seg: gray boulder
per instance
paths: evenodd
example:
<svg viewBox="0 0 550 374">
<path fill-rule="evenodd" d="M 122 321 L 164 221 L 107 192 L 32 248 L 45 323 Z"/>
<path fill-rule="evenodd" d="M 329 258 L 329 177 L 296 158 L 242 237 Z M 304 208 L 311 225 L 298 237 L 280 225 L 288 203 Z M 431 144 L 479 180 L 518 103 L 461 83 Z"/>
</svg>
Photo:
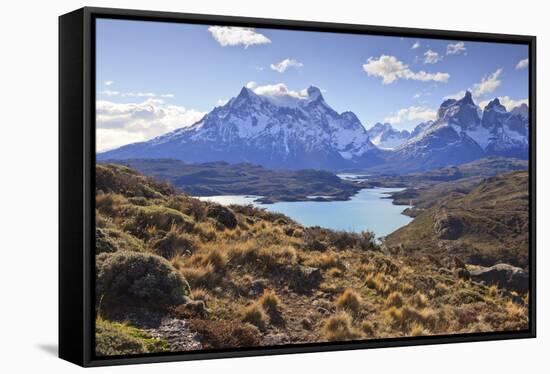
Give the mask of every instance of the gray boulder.
<svg viewBox="0 0 550 374">
<path fill-rule="evenodd" d="M 497 264 L 493 266 L 484 268 L 479 270 L 471 271 L 470 274 L 472 280 L 482 282 L 488 285 L 495 285 L 502 288 L 521 293 L 526 293 L 529 289 L 529 273 L 522 269 L 508 264 Z"/>
</svg>

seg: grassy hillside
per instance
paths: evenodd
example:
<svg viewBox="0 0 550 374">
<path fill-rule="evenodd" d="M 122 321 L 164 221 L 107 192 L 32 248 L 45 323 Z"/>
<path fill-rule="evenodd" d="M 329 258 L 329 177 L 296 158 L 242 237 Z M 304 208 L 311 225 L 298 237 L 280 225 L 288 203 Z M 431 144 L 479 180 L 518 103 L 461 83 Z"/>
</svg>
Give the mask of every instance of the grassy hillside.
<svg viewBox="0 0 550 374">
<path fill-rule="evenodd" d="M 529 204 L 527 171 L 517 171 L 488 178 L 472 186 L 470 179 L 457 184 L 448 183 L 435 186 L 428 197 L 421 201 L 420 207 L 426 208 L 408 225 L 387 236 L 386 245 L 404 248 L 410 251 L 420 251 L 433 254 L 437 253 L 445 257 L 459 256 L 466 262 L 488 266 L 500 262 L 508 263 L 525 268 L 528 264 Z"/>
<path fill-rule="evenodd" d="M 96 169 L 96 246 L 97 290 L 96 352 L 102 355 L 285 344 L 474 332 L 527 329 L 527 297 L 464 278 L 462 267 L 431 256 L 384 252 L 369 232 L 359 234 L 304 227 L 287 217 L 248 206 L 232 206 L 228 208 L 195 199 L 121 165 L 98 165 Z M 500 183 L 498 179 L 465 200 L 469 205 L 492 192 L 502 201 L 503 190 L 497 193 L 489 190 Z M 447 209 L 454 211 L 455 204 L 450 204 Z"/>
<path fill-rule="evenodd" d="M 178 189 L 194 196 L 231 195 L 253 195 L 264 196 L 260 201 L 267 203 L 282 201 L 302 201 L 311 200 L 311 196 L 320 196 L 317 200 L 346 200 L 361 188 L 357 185 L 342 180 L 330 172 L 315 170 L 273 170 L 247 163 L 231 164 L 224 162 L 215 162 L 199 164 L 191 164 L 176 160 L 166 159 L 132 159 L 116 162 L 137 170 L 146 175 L 169 182 Z"/>
<path fill-rule="evenodd" d="M 406 175 L 378 176 L 369 177 L 367 181 L 360 184 L 371 187 L 405 187 L 403 191 L 393 193 L 391 197 L 394 205 L 415 205 L 412 209 L 408 208 L 404 213 L 410 216 L 415 217 L 424 210 L 433 206 L 450 196 L 458 197 L 463 196 L 470 192 L 485 178 L 513 171 L 527 170 L 528 166 L 527 161 L 509 158 L 497 157 L 489 157 L 461 165 L 436 169 L 420 173 L 414 173 Z"/>
</svg>

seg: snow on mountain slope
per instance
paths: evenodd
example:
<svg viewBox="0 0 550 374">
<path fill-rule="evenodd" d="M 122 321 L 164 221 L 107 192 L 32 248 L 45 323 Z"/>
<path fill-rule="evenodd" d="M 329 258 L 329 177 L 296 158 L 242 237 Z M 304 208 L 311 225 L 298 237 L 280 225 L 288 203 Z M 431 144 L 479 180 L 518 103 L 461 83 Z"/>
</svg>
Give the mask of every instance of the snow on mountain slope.
<svg viewBox="0 0 550 374">
<path fill-rule="evenodd" d="M 388 123 L 377 123 L 367 131 L 369 138 L 373 144 L 382 149 L 392 150 L 396 148 L 408 140 L 411 135 L 407 130 L 400 131 L 392 127 L 392 125 Z"/>
<path fill-rule="evenodd" d="M 470 92 L 466 92 L 464 97 L 460 100 L 450 99 L 443 102 L 438 111 L 437 119 L 432 123 L 418 125 L 408 140 L 396 149 L 394 153 L 389 156 L 387 168 L 414 170 L 425 169 L 457 164 L 474 160 L 481 157 L 494 155 L 521 158 L 525 159 L 528 155 L 528 113 L 526 106 L 510 112 L 495 99 L 488 104 L 482 112 L 474 102 Z"/>
<path fill-rule="evenodd" d="M 412 132 L 395 130 L 390 124 L 377 124 L 367 131 L 353 112 L 339 113 L 329 106 L 318 88 L 312 86 L 298 93 L 283 90 L 268 94 L 259 94 L 244 86 L 238 95 L 224 105 L 215 108 L 192 126 L 179 129 L 145 142 L 131 144 L 97 155 L 98 160 L 140 158 L 171 158 L 191 162 L 225 161 L 230 163 L 247 162 L 273 168 L 299 169 L 310 168 L 331 170 L 376 168 L 390 172 L 400 173 L 459 164 L 487 156 L 502 156 L 526 159 L 528 155 L 529 117 L 528 106 L 524 104 L 509 111 L 496 99 L 490 101 L 482 111 L 474 102 L 470 92 L 466 92 L 463 98 L 444 100 L 437 113 L 437 119 L 419 124 Z"/>
<path fill-rule="evenodd" d="M 366 153 L 378 151 L 369 140 L 367 132 L 353 112 L 338 113 L 327 104 L 318 88 L 311 86 L 302 96 L 292 96 L 283 93 L 279 95 L 260 95 L 248 88 L 243 87 L 238 95 L 223 106 L 215 108 L 198 122 L 188 128 L 182 128 L 146 142 L 129 145 L 98 155 L 99 159 L 144 158 L 173 158 L 193 162 L 202 162 L 222 160 L 233 162 L 249 162 L 276 168 L 340 168 L 354 166 L 357 158 L 362 158 Z"/>
</svg>

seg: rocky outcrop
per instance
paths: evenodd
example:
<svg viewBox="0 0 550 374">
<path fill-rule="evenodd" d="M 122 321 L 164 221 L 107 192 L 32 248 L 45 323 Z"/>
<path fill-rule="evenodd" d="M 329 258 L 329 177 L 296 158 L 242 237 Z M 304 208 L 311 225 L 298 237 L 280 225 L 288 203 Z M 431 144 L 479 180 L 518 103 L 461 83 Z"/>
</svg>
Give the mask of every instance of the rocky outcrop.
<svg viewBox="0 0 550 374">
<path fill-rule="evenodd" d="M 479 281 L 489 285 L 495 285 L 502 288 L 521 293 L 526 293 L 529 289 L 529 273 L 522 269 L 508 264 L 498 264 L 493 266 L 484 268 L 470 272 L 471 279 L 475 281 Z"/>
</svg>

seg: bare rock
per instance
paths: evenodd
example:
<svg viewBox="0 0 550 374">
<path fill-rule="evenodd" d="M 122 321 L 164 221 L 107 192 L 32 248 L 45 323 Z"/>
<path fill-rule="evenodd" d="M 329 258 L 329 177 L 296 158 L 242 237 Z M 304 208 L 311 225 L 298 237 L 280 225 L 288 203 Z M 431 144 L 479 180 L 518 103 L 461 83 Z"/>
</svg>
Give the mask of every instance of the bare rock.
<svg viewBox="0 0 550 374">
<path fill-rule="evenodd" d="M 471 272 L 471 279 L 477 281 L 482 282 L 488 285 L 495 285 L 498 287 L 521 293 L 526 293 L 529 289 L 529 273 L 522 269 L 508 264 L 495 264 L 497 265 L 476 270 Z"/>
</svg>

